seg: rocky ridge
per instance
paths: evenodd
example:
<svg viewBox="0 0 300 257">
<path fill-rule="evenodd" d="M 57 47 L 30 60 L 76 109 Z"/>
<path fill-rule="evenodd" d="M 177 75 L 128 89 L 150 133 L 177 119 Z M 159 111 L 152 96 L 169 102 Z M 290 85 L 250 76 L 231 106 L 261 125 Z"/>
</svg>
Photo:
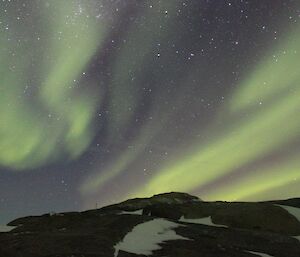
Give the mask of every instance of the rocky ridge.
<svg viewBox="0 0 300 257">
<path fill-rule="evenodd" d="M 158 195 L 148 198 L 136 198 L 98 209 L 81 212 L 50 214 L 20 218 L 10 222 L 7 226 L 13 226 L 12 230 L 0 233 L 0 256 L 11 257 L 133 257 L 143 257 L 147 256 L 160 257 L 216 257 L 253 257 L 257 256 L 300 257 L 300 198 L 284 200 L 264 202 L 206 202 L 188 194 L 172 192 Z"/>
</svg>

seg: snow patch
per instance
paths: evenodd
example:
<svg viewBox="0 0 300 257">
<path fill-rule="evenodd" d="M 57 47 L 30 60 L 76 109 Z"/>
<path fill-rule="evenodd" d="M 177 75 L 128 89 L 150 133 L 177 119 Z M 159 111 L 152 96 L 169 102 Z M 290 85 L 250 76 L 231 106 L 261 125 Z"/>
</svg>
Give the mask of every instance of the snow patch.
<svg viewBox="0 0 300 257">
<path fill-rule="evenodd" d="M 122 250 L 130 253 L 147 255 L 151 255 L 154 250 L 162 249 L 161 248 L 160 244 L 165 241 L 174 240 L 191 240 L 191 239 L 183 237 L 177 234 L 173 229 L 182 225 L 160 218 L 143 223 L 139 224 L 133 228 L 131 232 L 130 232 L 124 237 L 122 241 L 118 243 L 114 246 L 115 250 L 114 257 L 117 257 L 120 250 Z"/>
<path fill-rule="evenodd" d="M 293 207 L 284 205 L 276 205 L 286 210 L 287 211 L 296 218 L 297 218 L 300 223 L 300 208 Z"/>
<path fill-rule="evenodd" d="M 205 217 L 206 218 L 192 219 L 187 219 L 183 217 L 185 216 L 182 216 L 179 220 L 179 221 L 184 222 L 197 224 L 201 224 L 206 225 L 218 227 L 228 227 L 224 225 L 214 224 L 211 219 L 211 216 Z"/>
<path fill-rule="evenodd" d="M 300 208 L 293 207 L 284 205 L 276 205 L 284 209 L 290 213 L 288 214 L 291 214 L 293 216 L 300 222 Z M 300 242 L 300 235 L 298 236 L 294 236 L 294 238 L 298 239 Z"/>
<path fill-rule="evenodd" d="M 0 225 L 0 232 L 8 232 L 14 229 L 15 228 L 17 227 L 14 226 Z"/>
<path fill-rule="evenodd" d="M 123 211 L 119 214 L 123 215 L 122 214 L 139 215 L 142 215 L 143 211 L 143 209 L 139 209 L 141 210 L 131 211 Z"/>
<path fill-rule="evenodd" d="M 245 251 L 262 257 L 275 257 L 264 253 L 263 253 L 251 251 Z"/>
</svg>

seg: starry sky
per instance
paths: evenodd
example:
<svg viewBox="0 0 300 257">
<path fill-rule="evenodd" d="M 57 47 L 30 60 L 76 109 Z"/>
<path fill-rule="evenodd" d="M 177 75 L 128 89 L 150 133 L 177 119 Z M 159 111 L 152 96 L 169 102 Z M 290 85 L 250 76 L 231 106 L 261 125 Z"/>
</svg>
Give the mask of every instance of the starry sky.
<svg viewBox="0 0 300 257">
<path fill-rule="evenodd" d="M 133 197 L 142 197 L 169 191 L 189 192 L 205 200 L 252 201 L 285 198 L 300 196 L 300 1 L 294 0 L 62 0 L 1 0 L 0 5 L 0 216 L 0 224 L 21 216 L 50 212 L 81 210 L 102 206 Z"/>
</svg>

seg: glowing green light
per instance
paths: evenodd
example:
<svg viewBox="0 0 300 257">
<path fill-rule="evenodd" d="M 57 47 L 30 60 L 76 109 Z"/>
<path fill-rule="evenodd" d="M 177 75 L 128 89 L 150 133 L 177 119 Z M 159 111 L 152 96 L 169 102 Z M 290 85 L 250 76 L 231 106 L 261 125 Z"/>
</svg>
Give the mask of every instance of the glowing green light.
<svg viewBox="0 0 300 257">
<path fill-rule="evenodd" d="M 132 194 L 140 196 L 150 195 L 166 191 L 189 191 L 211 183 L 222 176 L 226 176 L 231 172 L 271 154 L 272 152 L 285 147 L 299 136 L 300 126 L 300 77 L 299 68 L 300 38 L 299 33 L 293 33 L 285 44 L 274 52 L 259 69 L 252 74 L 251 79 L 247 80 L 239 86 L 231 99 L 229 106 L 222 106 L 222 119 L 232 120 L 232 125 L 225 129 L 220 131 L 218 135 L 205 145 L 200 145 L 195 151 L 191 152 L 181 159 L 161 168 L 139 192 Z M 257 182 L 259 189 L 275 186 L 278 180 L 273 183 L 268 182 L 268 175 Z M 293 169 L 287 164 L 285 173 L 280 177 L 284 180 L 289 177 L 288 181 L 295 175 Z M 232 118 L 237 114 L 243 115 L 246 108 L 252 108 L 247 114 L 236 119 Z M 241 195 L 253 193 L 251 188 L 241 191 Z M 266 77 L 269 84 L 264 87 L 263 82 Z M 228 199 L 232 197 L 228 192 L 227 194 Z M 277 61 L 273 56 L 279 56 Z M 237 193 L 234 198 L 239 198 Z"/>
<path fill-rule="evenodd" d="M 46 31 L 45 35 L 46 39 L 38 45 L 34 36 L 27 42 L 17 43 L 6 41 L 7 36 L 3 34 L 0 38 L 0 73 L 1 77 L 0 92 L 0 165 L 20 170 L 39 166 L 66 157 L 74 158 L 83 153 L 90 143 L 95 133 L 91 130 L 93 118 L 101 97 L 101 92 L 94 90 L 100 86 L 87 90 L 91 82 L 81 77 L 92 57 L 103 42 L 108 24 L 98 23 L 96 19 L 92 19 L 84 15 L 74 14 L 73 5 L 68 1 L 53 0 L 48 6 L 40 2 L 40 14 L 43 19 L 39 25 Z M 29 83 L 30 89 L 34 88 L 34 94 L 29 97 L 24 93 Z M 10 23 L 12 31 L 19 32 L 22 25 Z M 32 63 L 35 59 L 39 63 L 32 69 L 28 63 Z M 36 79 L 31 80 L 32 74 L 36 74 Z M 16 57 L 11 57 L 10 52 L 14 52 Z M 35 32 L 28 29 L 29 34 Z M 16 67 L 9 70 L 8 67 Z"/>
</svg>

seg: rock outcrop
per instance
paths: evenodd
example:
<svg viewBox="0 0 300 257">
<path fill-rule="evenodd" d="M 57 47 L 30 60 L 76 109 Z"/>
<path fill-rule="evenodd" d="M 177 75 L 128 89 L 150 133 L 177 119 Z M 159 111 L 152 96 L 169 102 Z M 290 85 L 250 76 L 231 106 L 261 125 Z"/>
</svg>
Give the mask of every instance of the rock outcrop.
<svg viewBox="0 0 300 257">
<path fill-rule="evenodd" d="M 0 233 L 0 256 L 7 257 L 119 257 L 143 257 L 148 256 L 161 257 L 165 256 L 174 257 L 197 257 L 201 256 L 210 257 L 253 257 L 257 256 L 300 257 L 300 243 L 298 239 L 300 232 L 300 198 L 276 201 L 251 203 L 247 202 L 206 202 L 187 194 L 173 192 L 154 196 L 150 198 L 139 198 L 112 205 L 99 209 L 80 212 L 63 213 L 21 218 L 7 224 L 14 227 L 11 231 Z"/>
</svg>

